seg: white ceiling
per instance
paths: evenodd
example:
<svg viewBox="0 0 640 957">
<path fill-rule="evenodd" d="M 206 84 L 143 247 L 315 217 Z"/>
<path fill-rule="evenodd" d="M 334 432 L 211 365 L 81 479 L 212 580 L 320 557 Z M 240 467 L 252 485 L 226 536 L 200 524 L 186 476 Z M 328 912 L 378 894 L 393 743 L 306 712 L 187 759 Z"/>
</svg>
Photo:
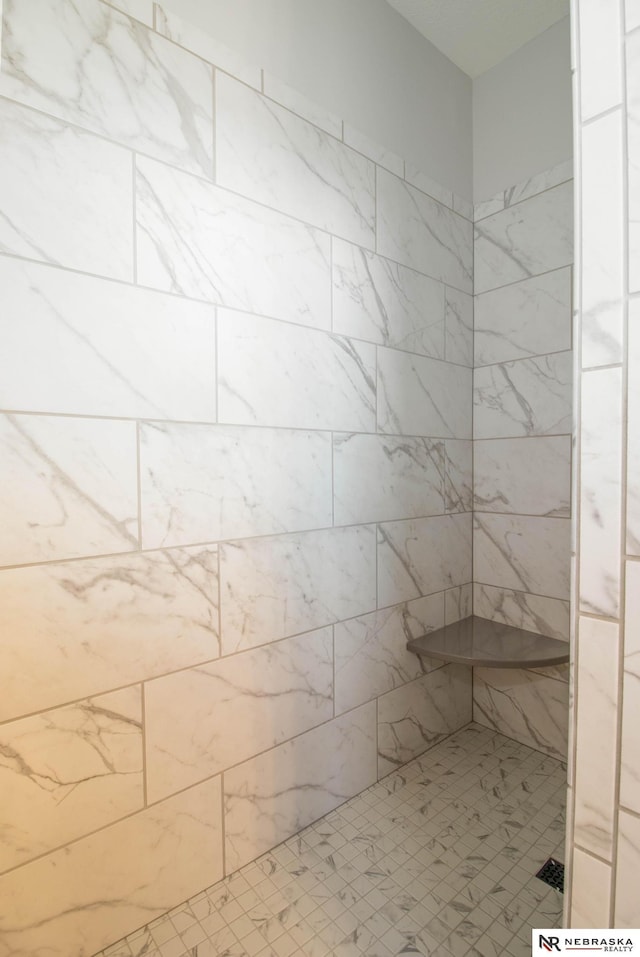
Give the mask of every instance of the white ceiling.
<svg viewBox="0 0 640 957">
<path fill-rule="evenodd" d="M 471 78 L 477 77 L 558 21 L 569 14 L 569 0 L 386 0 L 389 4 Z"/>
</svg>

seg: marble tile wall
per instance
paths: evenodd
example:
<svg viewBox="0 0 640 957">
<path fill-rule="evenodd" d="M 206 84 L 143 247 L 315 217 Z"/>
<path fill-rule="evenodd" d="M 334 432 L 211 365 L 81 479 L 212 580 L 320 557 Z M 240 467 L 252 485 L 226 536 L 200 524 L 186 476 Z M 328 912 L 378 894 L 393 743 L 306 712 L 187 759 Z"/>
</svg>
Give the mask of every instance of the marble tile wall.
<svg viewBox="0 0 640 957">
<path fill-rule="evenodd" d="M 571 892 L 565 906 L 566 926 L 635 928 L 640 925 L 640 904 L 634 887 L 640 856 L 640 766 L 638 758 L 640 591 L 638 414 L 640 362 L 638 343 L 640 148 L 638 98 L 640 87 L 640 22 L 633 2 L 608 8 L 588 0 L 572 2 L 574 99 L 577 116 L 577 176 L 581 238 L 576 249 L 576 330 L 580 354 L 577 417 L 577 474 L 576 568 L 573 586 L 574 673 L 572 691 L 572 746 L 570 752 L 570 823 L 568 835 Z"/>
<path fill-rule="evenodd" d="M 473 491 L 474 611 L 477 615 L 565 640 L 569 638 L 573 365 L 572 349 L 573 174 L 571 163 L 558 166 L 475 206 L 474 279 L 474 378 Z M 556 757 L 566 757 L 568 716 L 568 668 L 521 670 L 474 669 L 474 720 Z"/>
<path fill-rule="evenodd" d="M 150 0 L 5 0 L 0 95 L 0 283 L 4 292 L 0 342 L 0 619 L 5 667 L 0 702 L 0 780 L 3 847 L 0 853 L 0 954 L 87 957 L 244 864 L 470 721 L 471 672 L 407 654 L 406 640 L 471 613 L 472 564 L 473 209 L 396 155 Z M 561 492 L 543 503 L 546 522 L 562 522 L 567 497 Z M 556 432 L 543 448 L 547 464 L 562 475 Z M 549 295 L 563 296 L 562 276 Z M 523 614 L 540 614 L 532 599 Z"/>
</svg>

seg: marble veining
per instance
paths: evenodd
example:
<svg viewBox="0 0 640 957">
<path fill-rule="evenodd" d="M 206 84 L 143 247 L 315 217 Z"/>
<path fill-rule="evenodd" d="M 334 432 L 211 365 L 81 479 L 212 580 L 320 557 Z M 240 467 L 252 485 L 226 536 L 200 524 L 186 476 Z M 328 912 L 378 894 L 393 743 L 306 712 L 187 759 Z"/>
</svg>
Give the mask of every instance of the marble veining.
<svg viewBox="0 0 640 957">
<path fill-rule="evenodd" d="M 338 139 L 342 139 L 342 133 L 343 123 L 342 119 L 281 80 L 268 71 L 264 69 L 263 76 L 262 92 L 269 98 Z M 260 87 L 259 81 L 258 84 L 248 84 Z M 234 74 L 233 70 L 225 71 Z M 237 73 L 237 78 L 242 79 Z"/>
<path fill-rule="evenodd" d="M 327 433 L 201 425 L 142 423 L 140 440 L 142 540 L 145 548 L 215 541 L 242 536 L 254 536 L 331 525 L 331 441 Z"/>
<path fill-rule="evenodd" d="M 404 160 L 394 152 L 382 146 L 377 142 L 345 122 L 343 139 L 345 143 L 357 150 L 372 160 L 379 166 L 384 168 L 398 176 L 403 177 L 405 167 Z"/>
<path fill-rule="evenodd" d="M 4 132 L 0 142 L 0 161 L 3 173 L 0 183 L 0 251 L 123 280 L 133 279 L 133 262 L 131 154 L 122 148 L 42 113 L 24 107 L 0 96 L 0 123 Z"/>
<path fill-rule="evenodd" d="M 473 595 L 474 587 L 473 583 L 466 583 L 465 585 L 459 586 L 449 589 L 445 592 L 445 619 L 444 624 L 449 625 L 469 616 L 473 613 Z"/>
<path fill-rule="evenodd" d="M 337 524 L 351 524 L 416 517 L 442 513 L 445 476 L 444 443 L 425 438 L 419 438 L 339 433 L 333 436 L 334 502 L 334 519 Z"/>
<path fill-rule="evenodd" d="M 2 462 L 2 516 L 3 534 L 0 546 L 0 565 L 24 564 L 38 561 L 135 550 L 138 546 L 136 476 L 136 439 L 134 422 L 58 418 L 41 416 L 1 415 L 0 420 L 0 458 Z"/>
<path fill-rule="evenodd" d="M 157 34 L 140 23 L 95 0 L 4 0 L 5 23 L 0 90 L 14 99 L 193 172 L 212 176 L 213 107 L 211 66 Z"/>
<path fill-rule="evenodd" d="M 259 66 L 249 62 L 208 33 L 156 2 L 155 7 L 156 31 L 160 34 L 199 56 L 206 61 L 225 71 L 250 86 L 259 89 L 261 85 L 261 70 Z"/>
<path fill-rule="evenodd" d="M 466 513 L 380 524 L 378 528 L 378 604 L 383 607 L 440 591 L 447 588 L 464 584 L 472 580 L 471 557 L 471 515 Z"/>
<path fill-rule="evenodd" d="M 372 248 L 374 244 L 374 164 L 359 153 L 324 133 L 316 127 L 228 76 L 218 73 L 216 79 L 216 178 L 220 185 L 297 217 L 342 237 Z"/>
<path fill-rule="evenodd" d="M 448 286 L 445 291 L 445 337 L 446 345 L 445 356 L 448 362 L 457 363 L 473 368 L 474 332 L 474 304 L 472 296 Z"/>
<path fill-rule="evenodd" d="M 475 507 L 478 511 L 527 514 L 560 517 L 570 517 L 571 469 L 571 436 L 543 436 L 511 439 L 477 440 L 474 444 L 474 481 Z"/>
<path fill-rule="evenodd" d="M 474 577 L 478 582 L 565 600 L 569 598 L 570 523 L 568 519 L 513 515 L 492 514 L 476 512 L 474 516 Z"/>
<path fill-rule="evenodd" d="M 571 267 L 567 267 L 520 281 L 476 296 L 474 302 L 474 329 L 475 365 L 480 366 L 571 349 Z"/>
<path fill-rule="evenodd" d="M 215 384 L 215 314 L 210 306 L 40 265 L 0 258 L 0 279 L 8 319 L 0 330 L 0 351 L 4 368 L 0 383 L 0 407 L 25 411 L 211 421 L 216 417 Z"/>
<path fill-rule="evenodd" d="M 474 437 L 478 439 L 532 435 L 549 435 L 572 434 L 572 385 L 573 369 L 571 352 L 554 354 L 483 367 L 474 371 Z"/>
<path fill-rule="evenodd" d="M 445 481 L 444 488 L 445 512 L 471 512 L 473 507 L 473 442 L 465 440 L 446 440 L 444 444 L 445 450 Z"/>
<path fill-rule="evenodd" d="M 148 801 L 156 801 L 222 771 L 332 718 L 333 714 L 333 635 L 330 627 L 301 637 L 291 638 L 148 682 L 145 687 L 145 729 Z"/>
<path fill-rule="evenodd" d="M 237 195 L 143 157 L 137 157 L 136 195 L 138 280 L 142 285 L 238 309 L 327 329 L 330 325 L 331 293 L 330 238 L 315 229 Z"/>
<path fill-rule="evenodd" d="M 225 833 L 227 870 L 233 870 L 276 845 L 376 781 L 376 704 L 371 702 L 226 772 L 224 779 Z"/>
<path fill-rule="evenodd" d="M 572 182 L 558 186 L 484 219 L 475 225 L 474 264 L 474 284 L 476 294 L 570 264 L 573 259 L 573 200 Z"/>
<path fill-rule="evenodd" d="M 569 601 L 551 598 L 496 586 L 476 583 L 474 587 L 473 602 L 473 610 L 476 615 L 551 637 L 565 640 L 569 640 L 570 616 Z"/>
<path fill-rule="evenodd" d="M 219 395 L 219 421 L 240 424 L 316 429 L 374 430 L 376 410 L 375 348 L 372 344 L 359 342 L 318 330 L 304 328 L 241 313 L 218 309 Z"/>
<path fill-rule="evenodd" d="M 123 555 L 3 570 L 0 574 L 0 628 L 8 667 L 0 700 L 0 722 L 38 710 L 46 710 L 60 704 L 216 658 L 219 653 L 218 595 L 218 555 L 216 546 L 199 547 Z"/>
<path fill-rule="evenodd" d="M 335 625 L 335 701 L 338 714 L 349 710 L 397 687 L 403 686 L 427 672 L 443 666 L 442 662 L 430 661 L 408 652 L 406 642 L 444 625 L 444 594 L 439 594 L 394 606 Z"/>
<path fill-rule="evenodd" d="M 623 256 L 624 231 L 619 220 L 623 194 L 622 129 L 622 118 L 619 111 L 602 117 L 581 130 L 581 177 L 582 181 L 581 228 L 581 280 L 580 301 L 581 323 L 581 360 L 583 369 L 622 362 L 623 355 L 624 295 Z"/>
<path fill-rule="evenodd" d="M 531 671 L 475 668 L 474 673 L 473 702 L 473 720 L 486 727 L 492 728 L 520 742 L 561 760 L 566 758 L 568 711 L 567 702 L 568 692 L 566 683 Z"/>
<path fill-rule="evenodd" d="M 622 458 L 622 372 L 620 368 L 613 368 L 582 373 L 581 426 L 580 539 L 580 609 L 607 617 L 618 617 L 620 609 L 620 553 L 621 545 L 620 516 L 622 492 L 621 464 Z"/>
<path fill-rule="evenodd" d="M 472 293 L 473 278 L 472 227 L 469 222 L 416 188 L 385 170 L 379 170 L 377 177 L 378 250 L 381 254 L 468 293 Z"/>
<path fill-rule="evenodd" d="M 273 538 L 225 543 L 220 548 L 222 651 L 226 654 L 370 612 L 376 608 L 376 545 L 374 528 L 370 526 L 354 526 L 278 536 Z"/>
<path fill-rule="evenodd" d="M 471 719 L 471 668 L 460 665 L 446 665 L 407 685 L 383 695 L 378 702 L 378 775 L 381 777 L 432 747 L 445 737 L 467 724 Z"/>
<path fill-rule="evenodd" d="M 142 772 L 142 712 L 141 689 L 136 686 L 0 725 L 0 785 L 3 795 L 2 845 L 0 849 L 0 873 L 115 820 L 142 809 L 144 802 Z"/>
<path fill-rule="evenodd" d="M 333 282 L 333 327 L 336 332 L 434 358 L 445 358 L 445 344 L 444 288 L 442 284 L 416 271 L 393 262 L 362 248 L 335 238 L 332 242 Z M 452 322 L 452 337 L 457 333 Z"/>
<path fill-rule="evenodd" d="M 464 367 L 391 349 L 378 348 L 378 427 L 380 431 L 393 434 L 428 435 L 433 437 L 467 439 L 471 438 L 471 405 L 472 371 Z"/>
</svg>

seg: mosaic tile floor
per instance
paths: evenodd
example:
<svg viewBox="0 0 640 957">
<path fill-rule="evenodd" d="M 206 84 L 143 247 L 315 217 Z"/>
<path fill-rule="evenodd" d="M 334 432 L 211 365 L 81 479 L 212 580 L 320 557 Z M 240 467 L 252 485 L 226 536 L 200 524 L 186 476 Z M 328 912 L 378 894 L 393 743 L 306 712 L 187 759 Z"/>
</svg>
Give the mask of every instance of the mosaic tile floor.
<svg viewBox="0 0 640 957">
<path fill-rule="evenodd" d="M 390 957 L 406 953 L 436 957 L 523 957 L 530 954 L 530 928 L 560 926 L 563 897 L 533 875 L 550 855 L 563 860 L 565 767 L 555 760 L 477 725 L 470 725 L 254 862 L 96 957 L 323 957 Z"/>
</svg>

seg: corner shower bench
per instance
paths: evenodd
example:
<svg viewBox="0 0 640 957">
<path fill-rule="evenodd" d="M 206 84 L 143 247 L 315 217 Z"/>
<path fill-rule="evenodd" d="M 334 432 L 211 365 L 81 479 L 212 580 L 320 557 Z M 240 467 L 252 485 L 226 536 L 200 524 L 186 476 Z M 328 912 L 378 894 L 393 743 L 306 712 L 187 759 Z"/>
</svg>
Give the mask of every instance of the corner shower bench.
<svg viewBox="0 0 640 957">
<path fill-rule="evenodd" d="M 407 642 L 407 649 L 421 657 L 433 658 L 473 666 L 501 668 L 527 668 L 559 665 L 569 661 L 569 646 L 567 642 L 475 616 L 470 616 L 457 622 Z"/>
</svg>

